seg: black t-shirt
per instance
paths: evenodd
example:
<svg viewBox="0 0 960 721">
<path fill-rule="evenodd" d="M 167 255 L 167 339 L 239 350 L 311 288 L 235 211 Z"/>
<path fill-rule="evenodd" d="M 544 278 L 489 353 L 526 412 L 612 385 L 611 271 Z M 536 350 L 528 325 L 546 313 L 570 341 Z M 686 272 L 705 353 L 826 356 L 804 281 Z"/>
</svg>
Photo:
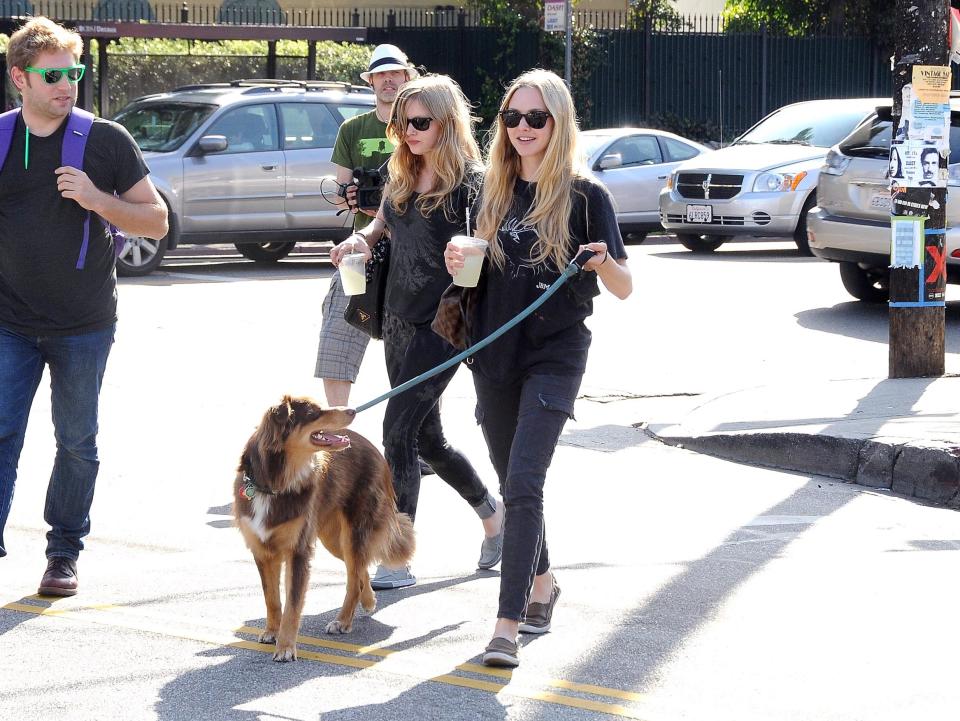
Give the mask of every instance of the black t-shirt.
<svg viewBox="0 0 960 721">
<path fill-rule="evenodd" d="M 55 169 L 60 167 L 66 119 L 50 137 L 29 136 L 29 167 L 25 168 L 25 126 L 21 115 L 15 129 L 13 140 L 0 176 L 0 325 L 26 335 L 70 335 L 104 329 L 116 322 L 115 250 L 112 239 L 98 216 L 91 213 L 89 242 L 83 269 L 77 269 L 87 211 L 74 201 L 63 198 L 58 191 Z M 150 173 L 134 141 L 124 127 L 96 118 L 86 144 L 82 169 L 102 192 L 123 194 Z"/>
<path fill-rule="evenodd" d="M 517 382 L 533 371 L 558 375 L 578 375 L 585 371 L 591 335 L 583 321 L 592 314 L 592 298 L 600 293 L 596 272 L 581 272 L 572 277 L 532 315 L 475 355 L 471 368 L 492 382 L 505 385 Z M 515 186 L 513 204 L 498 231 L 498 240 L 507 258 L 503 272 L 486 261 L 478 290 L 477 310 L 470 324 L 471 344 L 487 337 L 535 301 L 562 275 L 545 264 L 532 266 L 529 260 L 533 244 L 538 236 L 536 228 L 525 224 L 524 219 L 533 202 L 535 185 L 518 179 Z M 573 182 L 569 258 L 574 258 L 580 245 L 590 242 L 605 242 L 612 260 L 627 258 L 610 195 L 606 188 L 592 179 L 582 178 Z"/>
<path fill-rule="evenodd" d="M 390 258 L 384 305 L 387 312 L 414 324 L 430 323 L 435 317 L 441 295 L 451 282 L 451 277 L 446 269 L 443 255 L 446 245 L 453 236 L 465 234 L 465 210 L 472 196 L 469 183 L 463 183 L 450 197 L 451 207 L 445 215 L 442 208 L 424 217 L 414 203 L 420 195 L 415 193 L 406 203 L 406 213 L 398 214 L 389 202 L 384 204 L 385 223 L 390 232 Z"/>
</svg>

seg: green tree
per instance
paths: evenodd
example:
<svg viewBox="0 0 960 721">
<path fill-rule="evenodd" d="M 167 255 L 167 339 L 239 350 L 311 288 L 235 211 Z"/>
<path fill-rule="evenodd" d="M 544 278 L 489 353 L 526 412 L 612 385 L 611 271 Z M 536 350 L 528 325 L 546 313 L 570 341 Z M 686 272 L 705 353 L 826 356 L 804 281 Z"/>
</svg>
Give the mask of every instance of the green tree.
<svg viewBox="0 0 960 721">
<path fill-rule="evenodd" d="M 629 4 L 628 21 L 628 28 L 639 29 L 644 27 L 645 20 L 648 16 L 653 26 L 665 30 L 680 30 L 684 24 L 683 19 L 670 0 L 631 0 Z"/>
<path fill-rule="evenodd" d="M 732 32 L 755 32 L 765 25 L 768 31 L 796 36 L 818 33 L 869 36 L 886 47 L 892 47 L 893 23 L 892 0 L 727 0 L 723 15 L 725 27 Z"/>
</svg>

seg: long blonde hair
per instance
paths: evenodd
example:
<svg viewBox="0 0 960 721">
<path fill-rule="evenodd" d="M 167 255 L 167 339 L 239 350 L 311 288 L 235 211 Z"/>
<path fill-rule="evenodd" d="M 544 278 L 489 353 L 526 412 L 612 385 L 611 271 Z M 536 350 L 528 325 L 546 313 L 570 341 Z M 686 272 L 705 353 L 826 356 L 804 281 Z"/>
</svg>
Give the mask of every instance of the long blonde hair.
<svg viewBox="0 0 960 721">
<path fill-rule="evenodd" d="M 473 134 L 473 126 L 476 120 L 471 114 L 467 99 L 455 81 L 444 75 L 425 75 L 403 85 L 395 98 L 386 134 L 396 147 L 388 163 L 389 181 L 385 189 L 386 198 L 396 212 L 405 214 L 407 204 L 414 192 L 420 172 L 428 161 L 426 157 L 412 153 L 405 141 L 408 116 L 405 109 L 413 98 L 421 103 L 440 128 L 437 144 L 431 152 L 435 178 L 432 189 L 420 194 L 415 203 L 418 210 L 425 215 L 442 208 L 448 220 L 452 220 L 452 194 L 470 173 L 478 173 L 481 167 L 480 152 Z"/>
<path fill-rule="evenodd" d="M 569 219 L 572 210 L 571 188 L 573 179 L 587 174 L 577 153 L 577 122 L 572 98 L 563 80 L 550 71 L 535 69 L 524 73 L 511 83 L 500 105 L 500 111 L 507 109 L 514 93 L 521 87 L 530 87 L 539 91 L 554 123 L 553 130 L 535 180 L 536 184 L 533 202 L 524 220 L 525 224 L 535 226 L 539 235 L 532 248 L 529 260 L 534 265 L 546 263 L 561 272 L 570 259 L 569 243 L 570 239 Z M 487 154 L 487 165 L 482 192 L 483 200 L 477 223 L 477 234 L 492 241 L 497 238 L 497 232 L 512 205 L 514 187 L 521 169 L 520 158 L 509 139 L 503 120 L 498 117 Z M 490 244 L 491 260 L 501 270 L 505 264 L 505 255 L 499 241 Z"/>
</svg>

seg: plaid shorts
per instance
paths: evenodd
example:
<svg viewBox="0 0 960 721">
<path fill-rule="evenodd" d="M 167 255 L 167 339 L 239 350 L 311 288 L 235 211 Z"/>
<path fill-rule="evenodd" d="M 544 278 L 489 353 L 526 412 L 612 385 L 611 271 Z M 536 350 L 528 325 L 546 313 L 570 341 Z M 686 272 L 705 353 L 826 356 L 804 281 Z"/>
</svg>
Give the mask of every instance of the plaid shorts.
<svg viewBox="0 0 960 721">
<path fill-rule="evenodd" d="M 335 273 L 331 280 L 328 292 L 322 303 L 322 324 L 320 332 L 315 373 L 315 377 L 336 380 L 355 382 L 370 338 L 366 333 L 348 324 L 343 317 L 348 300 L 341 287 L 339 273 Z"/>
</svg>

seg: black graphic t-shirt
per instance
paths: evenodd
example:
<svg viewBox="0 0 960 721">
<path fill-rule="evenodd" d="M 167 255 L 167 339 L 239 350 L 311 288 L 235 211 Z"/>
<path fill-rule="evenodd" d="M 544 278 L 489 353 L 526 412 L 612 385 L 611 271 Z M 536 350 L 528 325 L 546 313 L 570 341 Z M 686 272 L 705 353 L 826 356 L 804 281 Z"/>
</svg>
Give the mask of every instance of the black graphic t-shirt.
<svg viewBox="0 0 960 721">
<path fill-rule="evenodd" d="M 532 315 L 475 355 L 471 368 L 492 382 L 507 385 L 520 381 L 531 372 L 577 376 L 585 371 L 591 334 L 583 321 L 592 314 L 592 299 L 600 292 L 595 272 L 580 272 L 572 277 Z M 535 185 L 518 179 L 515 186 L 513 206 L 498 230 L 498 240 L 506 256 L 506 265 L 502 272 L 486 261 L 478 290 L 479 296 L 476 312 L 470 323 L 471 343 L 481 341 L 538 299 L 562 274 L 543 264 L 533 266 L 529 260 L 534 242 L 538 238 L 537 229 L 523 222 L 534 200 Z M 627 258 L 610 194 L 604 186 L 589 178 L 580 178 L 573 182 L 569 258 L 575 257 L 578 247 L 589 242 L 605 242 L 612 260 Z"/>
<path fill-rule="evenodd" d="M 441 208 L 427 216 L 422 215 L 415 202 L 419 195 L 415 193 L 408 201 L 403 214 L 398 214 L 389 202 L 384 203 L 385 223 L 390 232 L 390 258 L 384 305 L 387 312 L 409 322 L 417 324 L 431 323 L 436 313 L 442 293 L 452 282 L 445 266 L 443 255 L 447 243 L 453 236 L 464 234 L 466 229 L 465 209 L 472 196 L 471 185 L 475 185 L 475 181 L 462 184 L 451 196 L 451 209 L 445 214 Z"/>
<path fill-rule="evenodd" d="M 0 326 L 31 336 L 73 335 L 105 329 L 116 321 L 115 245 L 102 222 L 94 213 L 90 218 L 88 248 L 82 270 L 76 268 L 82 244 L 83 225 L 87 212 L 76 201 L 63 198 L 57 188 L 56 168 L 60 167 L 66 120 L 50 137 L 29 136 L 29 155 L 25 148 L 25 126 L 20 116 L 0 178 Z M 150 173 L 134 140 L 121 125 L 97 118 L 93 124 L 84 152 L 83 169 L 100 191 L 123 194 Z"/>
</svg>

